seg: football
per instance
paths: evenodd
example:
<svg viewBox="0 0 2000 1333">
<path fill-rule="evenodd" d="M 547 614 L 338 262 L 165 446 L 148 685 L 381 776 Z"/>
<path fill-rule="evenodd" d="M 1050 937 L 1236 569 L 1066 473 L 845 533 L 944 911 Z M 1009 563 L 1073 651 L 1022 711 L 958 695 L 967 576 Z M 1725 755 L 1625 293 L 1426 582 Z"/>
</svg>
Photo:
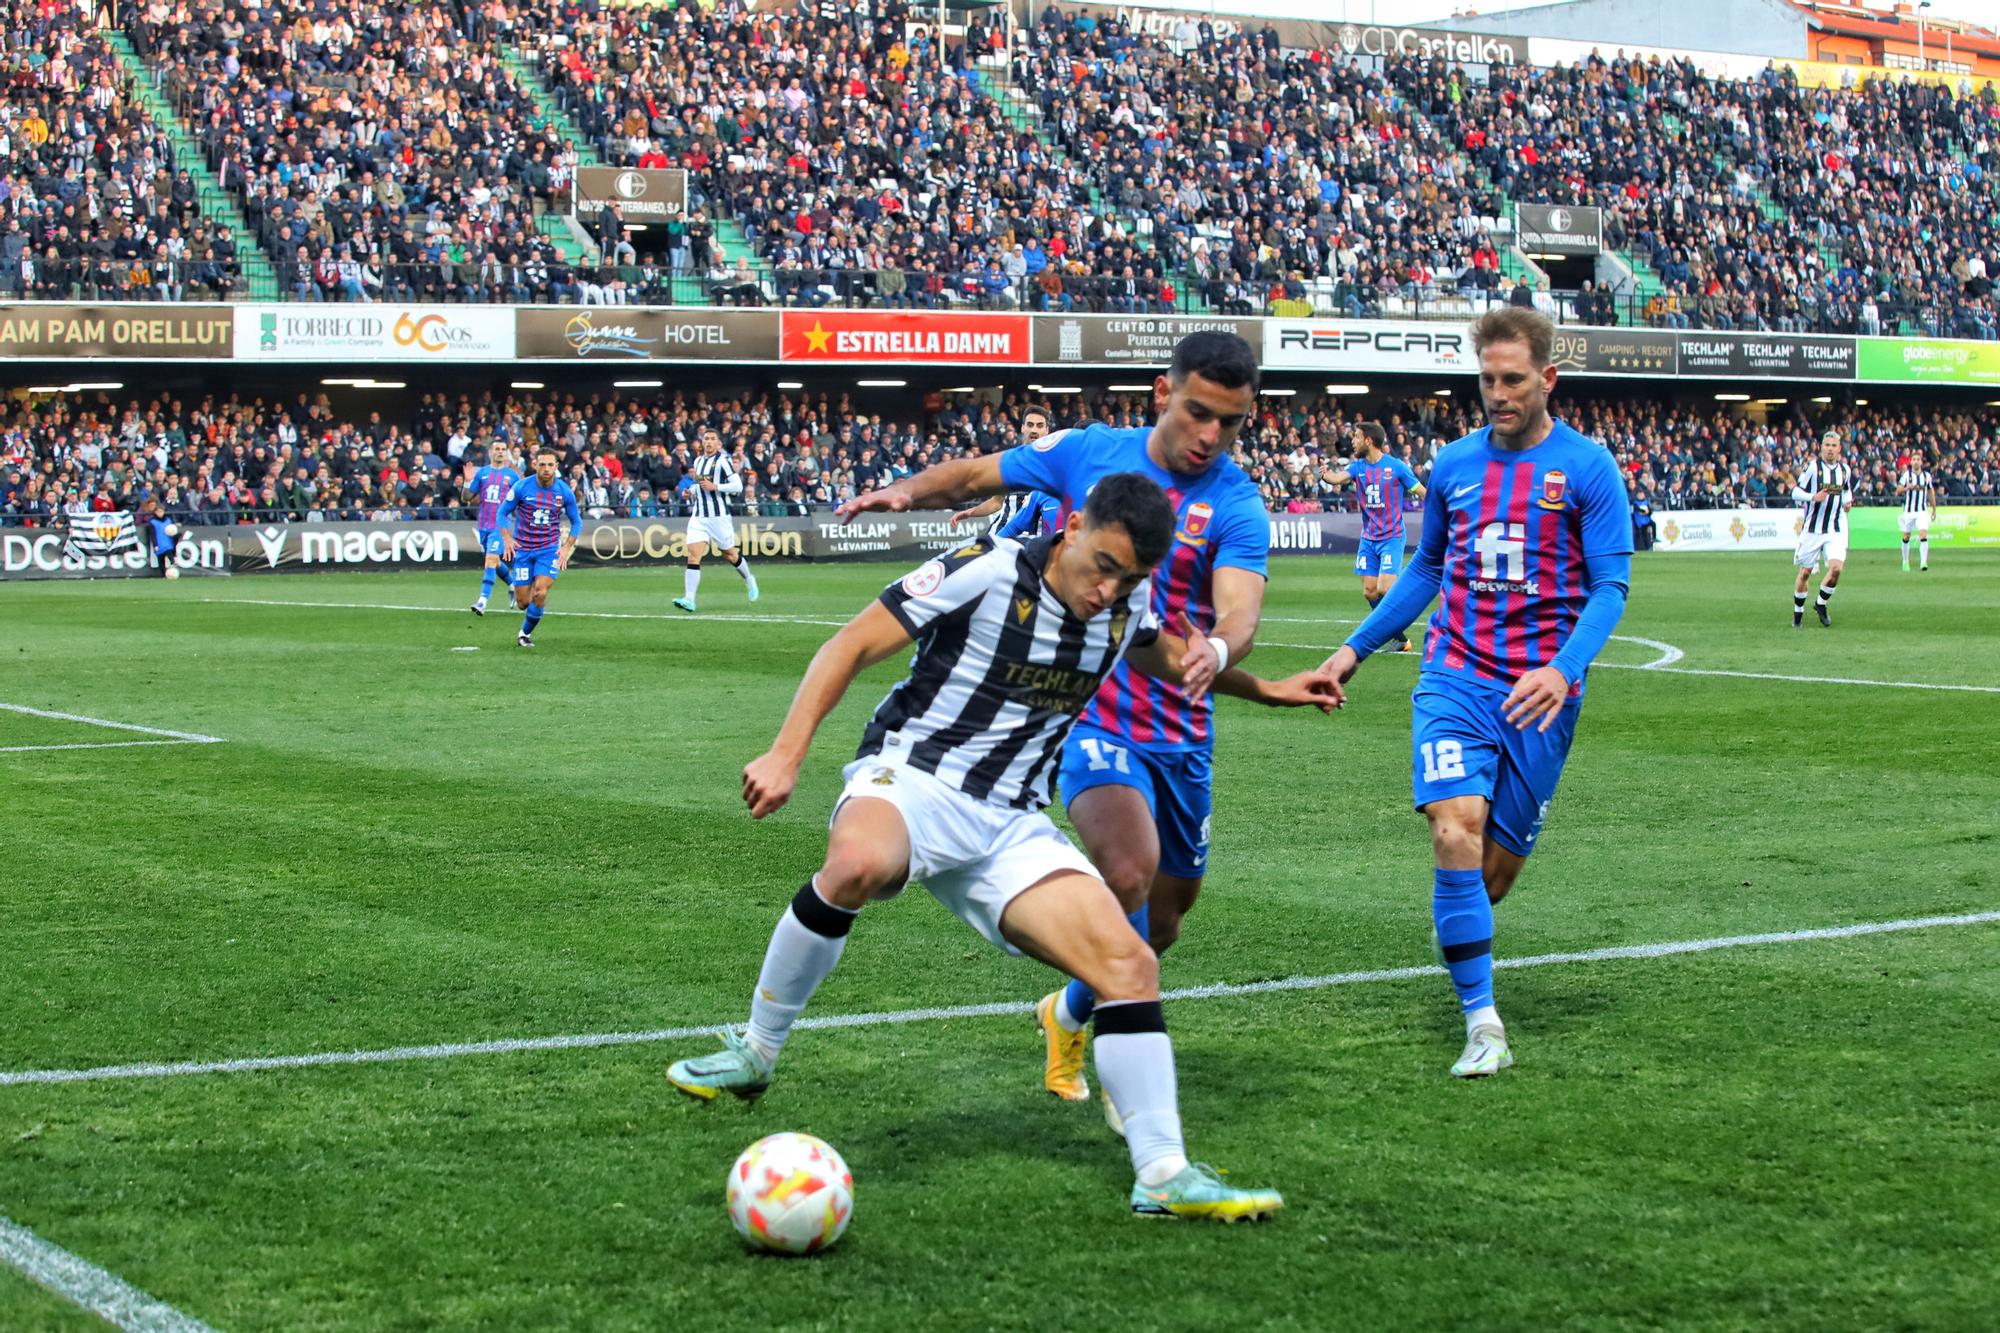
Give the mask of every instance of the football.
<svg viewBox="0 0 2000 1333">
<path fill-rule="evenodd" d="M 807 1134 L 786 1132 L 767 1136 L 745 1150 L 730 1169 L 726 1185 L 726 1203 L 733 1226 L 749 1244 L 769 1252 L 792 1255 L 814 1253 L 833 1245 L 846 1230 L 853 1211 L 852 1173 L 839 1153 L 823 1140 Z"/>
</svg>

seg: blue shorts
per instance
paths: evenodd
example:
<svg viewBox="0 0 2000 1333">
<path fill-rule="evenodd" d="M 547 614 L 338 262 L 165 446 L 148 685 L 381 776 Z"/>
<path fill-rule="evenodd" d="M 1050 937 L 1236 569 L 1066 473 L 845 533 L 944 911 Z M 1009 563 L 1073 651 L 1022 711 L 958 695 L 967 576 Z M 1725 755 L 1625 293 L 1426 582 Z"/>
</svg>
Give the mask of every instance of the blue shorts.
<svg viewBox="0 0 2000 1333">
<path fill-rule="evenodd" d="M 1360 542 L 1355 567 L 1355 574 L 1369 577 L 1399 574 L 1404 566 L 1406 538 L 1399 536 L 1386 539 L 1364 539 Z"/>
<path fill-rule="evenodd" d="M 1522 731 L 1504 719 L 1502 692 L 1471 687 L 1457 688 L 1424 674 L 1413 695 L 1412 740 L 1414 804 L 1420 809 L 1433 801 L 1464 795 L 1480 795 L 1491 803 L 1487 834 L 1515 855 L 1531 854 L 1554 794 L 1574 736 L 1581 700 L 1568 701 L 1546 733 L 1535 724 Z"/>
<path fill-rule="evenodd" d="M 1059 776 L 1059 787 L 1066 806 L 1089 789 L 1110 785 L 1130 786 L 1142 795 L 1155 820 L 1160 847 L 1160 871 L 1176 877 L 1194 879 L 1204 876 L 1212 808 L 1212 753 L 1209 749 L 1156 751 L 1136 746 L 1129 740 L 1099 728 L 1077 724 L 1066 741 Z"/>
<path fill-rule="evenodd" d="M 478 529 L 477 540 L 484 555 L 504 558 L 504 546 L 505 536 L 502 530 Z"/>
<path fill-rule="evenodd" d="M 512 566 L 511 584 L 516 587 L 532 584 L 537 578 L 546 578 L 553 581 L 560 575 L 557 566 L 559 548 L 553 547 L 531 552 L 517 551 Z"/>
</svg>

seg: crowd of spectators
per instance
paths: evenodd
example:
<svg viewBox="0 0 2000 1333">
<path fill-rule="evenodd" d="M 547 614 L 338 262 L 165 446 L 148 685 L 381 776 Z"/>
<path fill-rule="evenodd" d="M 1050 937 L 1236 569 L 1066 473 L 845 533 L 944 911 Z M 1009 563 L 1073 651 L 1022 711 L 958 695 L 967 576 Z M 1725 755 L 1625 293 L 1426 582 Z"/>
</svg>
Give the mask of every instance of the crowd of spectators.
<svg viewBox="0 0 2000 1333">
<path fill-rule="evenodd" d="M 200 215 L 195 185 L 184 164 L 177 164 L 167 135 L 135 101 L 129 81 L 99 29 L 77 5 L 9 0 L 0 34 L 0 299 L 174 300 L 228 296 L 239 283 L 235 243 L 226 227 L 212 230 Z"/>
<path fill-rule="evenodd" d="M 56 397 L 15 404 L 0 417 L 0 524 L 45 524 L 61 508 L 127 509 L 154 498 L 178 521 L 199 524 L 461 518 L 469 512 L 471 475 L 497 442 L 517 449 L 554 447 L 586 513 L 596 518 L 685 514 L 680 488 L 698 431 L 713 426 L 747 481 L 740 512 L 770 516 L 824 512 L 851 495 L 947 459 L 1004 448 L 1019 441 L 1020 396 L 990 402 L 945 395 L 919 414 L 893 419 L 861 409 L 845 394 L 677 391 L 641 395 L 422 394 L 403 412 L 338 410 L 325 396 L 302 392 L 286 402 L 236 395 L 199 401 Z M 2000 494 L 2000 412 L 1940 405 L 1827 406 L 1764 417 L 1701 405 L 1583 397 L 1562 404 L 1564 420 L 1612 449 L 1634 491 L 1657 510 L 1789 504 L 1790 483 L 1828 425 L 1844 431 L 1861 503 L 1892 503 L 1895 473 L 1910 449 L 1924 449 L 1945 499 Z M 1475 403 L 1461 398 L 1266 397 L 1235 454 L 1273 511 L 1350 510 L 1355 497 L 1330 482 L 1338 461 L 1355 453 L 1350 428 L 1364 419 L 1384 426 L 1391 451 L 1425 474 L 1439 446 L 1477 426 Z M 1068 395 L 1049 404 L 1055 424 L 1145 425 L 1151 406 L 1144 395 L 1107 395 L 1088 403 Z"/>
<path fill-rule="evenodd" d="M 1484 220 L 1502 211 L 1498 198 L 1477 183 L 1441 127 L 1444 110 L 1468 97 L 1465 71 L 1442 62 L 1390 59 L 1376 73 L 1326 52 L 1286 52 L 1270 28 L 1219 35 L 1198 15 L 1190 15 L 1173 37 L 1136 34 L 1120 20 L 1072 16 L 1051 4 L 1042 11 L 1016 59 L 1016 79 L 1034 97 L 1053 136 L 1087 171 L 1107 207 L 1158 278 L 1189 281 L 1217 308 L 1264 309 L 1271 300 L 1307 299 L 1309 283 L 1331 282 L 1334 304 L 1353 315 L 1376 313 L 1392 295 L 1418 301 L 1443 291 L 1494 291 L 1500 284 L 1501 255 Z"/>
<path fill-rule="evenodd" d="M 1981 338 L 2000 336 L 1991 277 L 2000 265 L 2000 235 L 1992 225 L 2000 200 L 2000 105 L 1989 87 L 1974 95 L 1927 83 L 1869 81 L 1851 89 L 1812 89 L 1774 66 L 1753 79 L 1711 79 L 1687 61 L 1631 60 L 1621 54 L 1557 68 L 1495 67 L 1489 80 L 1448 104 L 1444 118 L 1451 140 L 1514 201 L 1594 205 L 1606 210 L 1606 243 L 1633 250 L 1665 284 L 1639 313 L 1662 327 L 1863 333 L 1898 332 Z"/>
<path fill-rule="evenodd" d="M 364 2 L 343 8 L 307 0 L 147 0 L 131 7 L 126 24 L 135 45 L 157 70 L 223 186 L 235 195 L 290 298 L 311 301 L 401 300 L 580 301 L 584 279 L 536 227 L 537 215 L 566 203 L 576 155 L 556 122 L 539 114 L 493 42 L 469 39 L 462 5 Z"/>
<path fill-rule="evenodd" d="M 1559 68 L 1493 66 L 1482 79 L 1439 60 L 1366 60 L 1283 49 L 1275 32 L 1188 17 L 1168 36 L 1046 4 L 1022 30 L 975 10 L 947 34 L 917 0 L 769 7 L 736 0 L 677 7 L 517 0 L 329 5 L 322 0 L 138 0 L 122 19 L 256 234 L 241 241 L 200 213 L 194 180 L 131 97 L 92 0 L 10 0 L 0 132 L 0 295 L 176 298 L 239 291 L 235 246 L 255 242 L 278 264 L 284 294 L 301 300 L 775 301 L 1154 313 L 1196 306 L 1242 314 L 1307 304 L 1357 315 L 1405 312 L 1442 293 L 1555 305 L 1552 295 L 1503 283 L 1507 201 L 1600 206 L 1611 247 L 1630 250 L 1665 286 L 1641 308 L 1626 285 L 1561 301 L 1563 317 L 1598 323 L 1633 317 L 1666 327 L 2000 336 L 2000 99 L 1936 84 L 1877 81 L 1815 90 L 1775 67 L 1751 79 L 1712 78 L 1687 61 L 1593 57 Z M 693 206 L 685 218 L 635 229 L 610 209 L 580 219 L 575 243 L 555 244 L 537 219 L 565 208 L 578 157 L 573 130 L 615 164 L 689 169 Z M 757 263 L 725 263 L 716 231 L 723 216 L 744 229 Z M 529 86 L 538 76 L 564 113 L 546 115 Z"/>
</svg>

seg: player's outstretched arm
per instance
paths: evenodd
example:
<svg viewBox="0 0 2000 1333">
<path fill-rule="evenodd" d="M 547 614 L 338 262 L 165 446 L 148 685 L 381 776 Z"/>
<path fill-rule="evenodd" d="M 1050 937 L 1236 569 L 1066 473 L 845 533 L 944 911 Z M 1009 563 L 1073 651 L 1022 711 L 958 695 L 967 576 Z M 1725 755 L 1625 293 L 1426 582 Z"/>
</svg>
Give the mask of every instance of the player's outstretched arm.
<svg viewBox="0 0 2000 1333">
<path fill-rule="evenodd" d="M 861 513 L 953 508 L 970 499 L 1001 495 L 1009 489 L 1000 474 L 1000 455 L 994 454 L 972 459 L 962 459 L 939 464 L 907 478 L 857 496 L 838 507 L 836 514 L 845 523 Z"/>
<path fill-rule="evenodd" d="M 1184 638 L 1161 628 L 1156 637 L 1129 650 L 1125 659 L 1137 671 L 1152 678 L 1180 685 L 1190 703 L 1197 702 L 1213 683 L 1222 662 L 1212 641 L 1198 633 L 1183 612 L 1179 619 Z"/>
<path fill-rule="evenodd" d="M 1216 694 L 1240 698 L 1273 708 L 1315 707 L 1327 714 L 1342 706 L 1344 695 L 1338 684 L 1319 671 L 1300 672 L 1279 680 L 1265 680 L 1241 668 L 1233 667 L 1215 677 L 1213 689 Z"/>
<path fill-rule="evenodd" d="M 1001 496 L 993 496 L 973 506 L 959 510 L 951 515 L 950 523 L 955 526 L 981 518 L 988 517 L 998 512 L 1002 506 L 1003 500 Z"/>
<path fill-rule="evenodd" d="M 884 605 L 877 601 L 856 616 L 817 651 L 797 691 L 781 729 L 769 750 L 745 766 L 743 773 L 743 795 L 753 818 L 762 819 L 785 805 L 795 787 L 797 776 L 816 730 L 861 672 L 907 649 L 913 641 L 904 627 Z"/>
</svg>

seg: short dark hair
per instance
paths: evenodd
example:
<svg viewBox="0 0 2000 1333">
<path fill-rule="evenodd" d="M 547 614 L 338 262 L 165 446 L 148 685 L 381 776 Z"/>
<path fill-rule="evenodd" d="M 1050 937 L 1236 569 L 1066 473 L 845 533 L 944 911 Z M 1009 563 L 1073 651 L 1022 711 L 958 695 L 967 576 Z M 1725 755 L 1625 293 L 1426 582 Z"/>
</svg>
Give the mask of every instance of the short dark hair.
<svg viewBox="0 0 2000 1333">
<path fill-rule="evenodd" d="M 534 452 L 534 456 L 537 460 L 542 456 L 549 456 L 560 461 L 560 456 L 557 450 L 550 446 L 540 446 Z"/>
<path fill-rule="evenodd" d="M 1256 392 L 1260 382 L 1260 370 L 1256 356 L 1248 342 L 1236 334 L 1205 329 L 1188 335 L 1175 346 L 1170 367 L 1170 379 L 1177 384 L 1184 382 L 1190 375 L 1197 374 L 1223 388 L 1232 389 L 1247 386 Z"/>
<path fill-rule="evenodd" d="M 1357 424 L 1356 429 L 1364 436 L 1373 442 L 1378 448 L 1386 450 L 1387 446 L 1387 437 L 1384 428 L 1376 422 L 1366 421 Z"/>
<path fill-rule="evenodd" d="M 1131 540 L 1136 560 L 1148 567 L 1155 566 L 1167 553 L 1175 523 L 1175 511 L 1164 490 L 1154 480 L 1136 471 L 1105 475 L 1091 490 L 1083 510 L 1087 522 L 1094 527 L 1114 524 L 1123 528 Z"/>
<path fill-rule="evenodd" d="M 1490 310 L 1471 325 L 1471 332 L 1475 355 L 1482 353 L 1489 345 L 1519 340 L 1527 345 L 1532 364 L 1538 370 L 1549 365 L 1553 356 L 1554 324 L 1547 316 L 1531 308 L 1516 306 L 1501 306 Z"/>
</svg>

